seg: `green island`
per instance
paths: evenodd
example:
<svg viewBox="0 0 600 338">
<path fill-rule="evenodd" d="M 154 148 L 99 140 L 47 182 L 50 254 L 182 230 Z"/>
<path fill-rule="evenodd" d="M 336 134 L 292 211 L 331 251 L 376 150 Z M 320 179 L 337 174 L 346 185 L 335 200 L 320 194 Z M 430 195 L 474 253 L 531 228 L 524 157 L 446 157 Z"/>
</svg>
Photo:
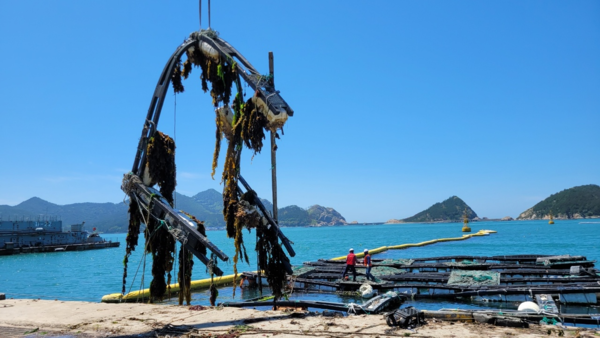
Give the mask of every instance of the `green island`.
<svg viewBox="0 0 600 338">
<path fill-rule="evenodd" d="M 466 210 L 467 216 L 470 220 L 479 218 L 473 209 L 466 204 L 462 199 L 456 196 L 453 196 L 441 202 L 436 203 L 427 209 L 416 214 L 414 216 L 399 220 L 396 219 L 390 220 L 386 223 L 422 223 L 445 222 L 458 222 L 463 220 Z"/>
<path fill-rule="evenodd" d="M 600 186 L 592 184 L 586 185 L 578 186 L 561 191 L 552 195 L 520 214 L 517 219 L 519 220 L 542 219 L 550 219 L 550 212 L 556 219 L 572 219 L 600 217 Z"/>
</svg>

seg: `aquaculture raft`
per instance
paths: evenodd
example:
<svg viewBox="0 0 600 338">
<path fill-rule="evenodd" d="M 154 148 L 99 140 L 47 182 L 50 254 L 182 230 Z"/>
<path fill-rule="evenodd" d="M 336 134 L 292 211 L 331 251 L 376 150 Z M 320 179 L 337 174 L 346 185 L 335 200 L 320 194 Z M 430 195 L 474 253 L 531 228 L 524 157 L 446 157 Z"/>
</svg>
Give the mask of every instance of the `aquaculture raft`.
<svg viewBox="0 0 600 338">
<path fill-rule="evenodd" d="M 357 265 L 357 282 L 340 279 L 345 263 L 337 260 L 320 260 L 313 262 L 306 262 L 300 267 L 296 267 L 294 275 L 288 278 L 289 286 L 296 292 L 311 292 L 345 294 L 356 293 L 362 284 L 368 283 L 380 293 L 394 290 L 414 298 L 437 299 L 457 299 L 466 298 L 481 301 L 491 301 L 512 302 L 535 301 L 536 295 L 550 295 L 560 303 L 581 304 L 597 304 L 600 296 L 600 275 L 593 262 L 583 256 L 515 255 L 509 256 L 452 256 L 390 260 L 373 259 L 372 273 L 376 278 L 375 282 L 366 280 L 364 267 Z M 245 273 L 248 278 L 257 278 L 253 273 Z"/>
</svg>

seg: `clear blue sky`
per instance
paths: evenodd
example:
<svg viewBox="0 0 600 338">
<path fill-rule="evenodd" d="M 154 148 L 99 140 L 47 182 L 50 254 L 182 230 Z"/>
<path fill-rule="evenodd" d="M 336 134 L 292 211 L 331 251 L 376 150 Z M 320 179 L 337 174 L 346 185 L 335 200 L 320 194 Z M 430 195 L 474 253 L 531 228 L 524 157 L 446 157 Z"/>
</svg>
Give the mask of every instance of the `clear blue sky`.
<svg viewBox="0 0 600 338">
<path fill-rule="evenodd" d="M 318 204 L 336 208 L 349 221 L 378 221 L 407 217 L 453 195 L 459 196 L 482 217 L 515 216 L 553 193 L 582 184 L 600 184 L 600 1 L 219 1 L 212 1 L 212 28 L 244 54 L 263 74 L 268 72 L 268 51 L 274 51 L 276 86 L 295 111 L 278 146 L 279 206 Z M 199 25 L 197 1 L 0 1 L 0 77 L 0 204 L 15 205 L 34 196 L 59 204 L 83 202 L 119 202 L 125 197 L 120 188 L 121 175 L 130 170 L 144 119 L 158 76 L 171 53 Z M 187 92 L 177 95 L 176 115 L 172 89 L 169 93 L 158 128 L 177 139 L 178 192 L 190 196 L 212 187 L 221 191 L 220 179 L 210 180 L 215 125 L 210 96 L 201 92 L 197 68 L 184 84 Z M 270 157 L 267 151 L 251 160 L 247 150 L 241 171 L 262 197 L 270 199 Z"/>
</svg>

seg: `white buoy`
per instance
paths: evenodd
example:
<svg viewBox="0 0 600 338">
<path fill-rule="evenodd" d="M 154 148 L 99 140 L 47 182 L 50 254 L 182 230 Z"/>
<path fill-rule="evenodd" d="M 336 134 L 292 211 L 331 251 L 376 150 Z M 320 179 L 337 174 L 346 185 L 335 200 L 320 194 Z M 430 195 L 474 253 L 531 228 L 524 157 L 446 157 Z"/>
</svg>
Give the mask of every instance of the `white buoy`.
<svg viewBox="0 0 600 338">
<path fill-rule="evenodd" d="M 521 303 L 518 308 L 518 311 L 525 312 L 531 312 L 538 313 L 540 312 L 540 308 L 539 305 L 534 302 L 528 301 Z"/>
</svg>

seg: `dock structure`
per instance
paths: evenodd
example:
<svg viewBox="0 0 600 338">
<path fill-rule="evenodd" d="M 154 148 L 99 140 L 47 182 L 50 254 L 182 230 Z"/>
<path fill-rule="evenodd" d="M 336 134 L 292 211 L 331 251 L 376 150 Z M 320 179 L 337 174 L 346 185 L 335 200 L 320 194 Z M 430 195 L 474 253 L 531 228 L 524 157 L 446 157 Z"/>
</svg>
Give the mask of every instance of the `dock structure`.
<svg viewBox="0 0 600 338">
<path fill-rule="evenodd" d="M 69 231 L 64 231 L 62 221 L 53 217 L 33 219 L 24 218 L 11 220 L 0 220 L 0 256 L 27 253 L 36 253 L 90 250 L 106 248 L 119 247 L 121 243 L 104 239 L 95 230 L 90 233 L 84 229 L 84 222 L 70 225 Z"/>
<path fill-rule="evenodd" d="M 105 241 L 107 242 L 86 243 L 76 244 L 54 245 L 27 246 L 6 248 L 4 249 L 0 249 L 0 256 L 5 255 L 9 255 L 25 253 L 42 253 L 53 252 L 76 251 L 92 250 L 99 249 L 116 247 L 120 247 L 120 242 Z"/>
</svg>

